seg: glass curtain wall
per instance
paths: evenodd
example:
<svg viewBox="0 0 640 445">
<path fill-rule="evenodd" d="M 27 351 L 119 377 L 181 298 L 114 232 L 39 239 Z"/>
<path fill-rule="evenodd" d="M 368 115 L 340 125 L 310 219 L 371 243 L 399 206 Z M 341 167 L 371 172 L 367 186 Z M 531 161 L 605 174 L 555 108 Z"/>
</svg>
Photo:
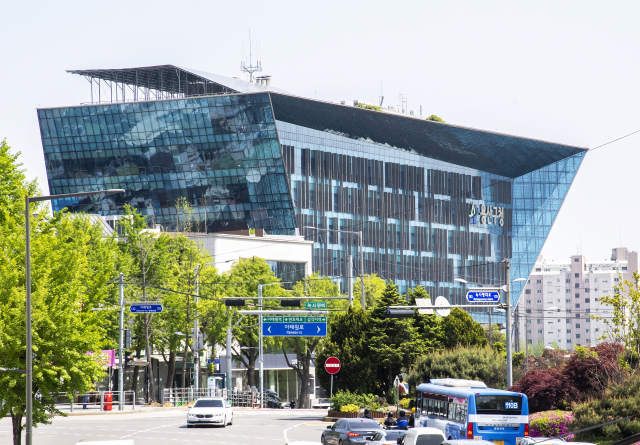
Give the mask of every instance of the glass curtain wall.
<svg viewBox="0 0 640 445">
<path fill-rule="evenodd" d="M 126 196 L 93 196 L 83 200 L 69 199 L 54 201 L 53 206 L 56 211 L 68 206 L 71 212 L 84 212 L 105 215 L 122 214 L 126 203 L 148 216 L 150 224 L 160 224 L 168 231 L 179 230 L 178 223 L 186 223 L 181 230 L 197 232 L 263 228 L 270 234 L 292 235 L 295 231 L 294 214 L 268 94 L 247 94 L 180 100 L 169 100 L 123 104 L 46 109 L 38 110 L 50 190 L 52 194 L 115 188 L 126 189 Z M 186 221 L 185 213 L 176 207 L 184 197 L 193 210 L 191 221 Z"/>
</svg>

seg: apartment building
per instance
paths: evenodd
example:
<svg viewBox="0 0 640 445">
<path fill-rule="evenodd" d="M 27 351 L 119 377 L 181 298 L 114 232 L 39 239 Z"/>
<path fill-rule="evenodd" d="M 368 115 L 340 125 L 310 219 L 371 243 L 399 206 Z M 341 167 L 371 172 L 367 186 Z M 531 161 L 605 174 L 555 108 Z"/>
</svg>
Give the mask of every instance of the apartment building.
<svg viewBox="0 0 640 445">
<path fill-rule="evenodd" d="M 629 252 L 626 247 L 612 248 L 612 254 L 609 260 L 589 262 L 584 255 L 572 255 L 569 262 L 563 263 L 545 260 L 541 255 L 537 261 L 518 303 L 520 341 L 525 341 L 530 345 L 535 345 L 542 341 L 545 347 L 551 347 L 555 343 L 564 349 L 570 350 L 577 346 L 594 346 L 607 328 L 605 321 L 592 319 L 591 315 L 609 318 L 613 315 L 609 308 L 601 302 L 603 296 L 611 295 L 620 280 L 632 280 L 633 271 L 638 270 L 638 252 Z"/>
</svg>

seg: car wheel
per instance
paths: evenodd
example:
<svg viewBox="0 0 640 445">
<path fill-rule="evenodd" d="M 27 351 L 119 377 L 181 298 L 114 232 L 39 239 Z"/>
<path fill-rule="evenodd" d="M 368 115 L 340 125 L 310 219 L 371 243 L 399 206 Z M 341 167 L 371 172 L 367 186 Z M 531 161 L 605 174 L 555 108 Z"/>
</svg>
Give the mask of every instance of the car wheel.
<svg viewBox="0 0 640 445">
<path fill-rule="evenodd" d="M 324 445 L 326 445 L 326 442 L 324 436 L 322 436 L 320 442 Z"/>
<path fill-rule="evenodd" d="M 229 420 L 229 425 L 232 425 L 233 423 L 233 416 L 232 414 L 230 421 Z"/>
<path fill-rule="evenodd" d="M 187 423 L 187 428 L 192 428 L 193 426 L 194 425 L 188 424 Z"/>
<path fill-rule="evenodd" d="M 224 429 L 227 425 L 227 421 L 226 416 L 225 416 L 222 426 Z"/>
</svg>

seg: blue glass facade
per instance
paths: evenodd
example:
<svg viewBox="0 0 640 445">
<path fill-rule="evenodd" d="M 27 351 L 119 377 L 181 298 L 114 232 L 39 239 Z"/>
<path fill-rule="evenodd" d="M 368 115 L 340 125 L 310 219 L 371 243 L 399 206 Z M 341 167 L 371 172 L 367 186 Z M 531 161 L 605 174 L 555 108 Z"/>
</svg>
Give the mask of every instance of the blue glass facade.
<svg viewBox="0 0 640 445">
<path fill-rule="evenodd" d="M 398 284 L 402 292 L 421 283 L 433 297 L 443 295 L 455 304 L 464 304 L 465 286 L 453 280 L 459 277 L 477 285 L 504 283 L 503 258 L 512 259 L 512 278 L 528 277 L 586 151 L 582 149 L 430 122 L 417 118 L 365 110 L 272 93 L 258 93 L 38 110 L 51 194 L 112 188 L 125 188 L 126 196 L 97 196 L 78 201 L 56 201 L 53 208 L 107 215 L 121 213 L 125 203 L 133 206 L 169 231 L 177 228 L 176 200 L 186 197 L 193 206 L 197 231 L 223 231 L 263 227 L 268 234 L 293 234 L 297 231 L 314 240 L 313 270 L 326 276 L 347 277 L 346 256 L 353 255 L 356 275 L 361 272 L 357 235 L 309 230 L 304 226 L 364 232 L 364 273 L 375 273 Z M 514 283 L 512 301 L 517 301 L 523 283 Z M 485 312 L 473 316 L 484 321 Z"/>
<path fill-rule="evenodd" d="M 53 203 L 54 211 L 67 207 L 72 211 L 106 215 L 121 213 L 125 204 L 133 206 L 169 231 L 175 230 L 178 216 L 175 204 L 179 198 L 185 197 L 193 205 L 195 225 L 192 231 L 223 231 L 263 227 L 268 233 L 293 235 L 295 231 L 294 214 L 268 94 L 219 96 L 204 98 L 48 109 L 38 110 L 50 190 L 52 194 L 89 190 L 120 188 L 127 190 L 126 196 L 95 196 L 79 201 L 75 199 L 58 200 Z"/>
</svg>

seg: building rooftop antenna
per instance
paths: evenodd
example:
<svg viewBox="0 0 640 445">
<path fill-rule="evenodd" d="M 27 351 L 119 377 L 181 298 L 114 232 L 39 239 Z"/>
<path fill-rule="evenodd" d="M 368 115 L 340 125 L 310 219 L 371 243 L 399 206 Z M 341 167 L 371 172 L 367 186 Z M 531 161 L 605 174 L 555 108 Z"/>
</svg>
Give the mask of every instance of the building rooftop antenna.
<svg viewBox="0 0 640 445">
<path fill-rule="evenodd" d="M 248 66 L 244 60 L 241 63 L 241 67 L 239 68 L 244 72 L 250 75 L 250 82 L 253 82 L 253 76 L 255 72 L 262 72 L 261 60 L 257 57 L 256 65 L 252 65 L 252 49 L 250 31 L 249 29 L 250 50 L 250 54 Z"/>
</svg>

